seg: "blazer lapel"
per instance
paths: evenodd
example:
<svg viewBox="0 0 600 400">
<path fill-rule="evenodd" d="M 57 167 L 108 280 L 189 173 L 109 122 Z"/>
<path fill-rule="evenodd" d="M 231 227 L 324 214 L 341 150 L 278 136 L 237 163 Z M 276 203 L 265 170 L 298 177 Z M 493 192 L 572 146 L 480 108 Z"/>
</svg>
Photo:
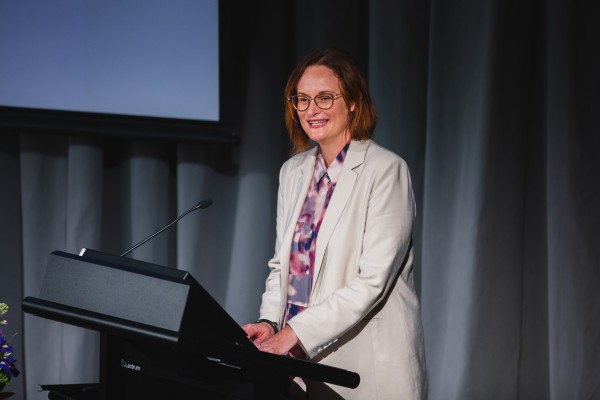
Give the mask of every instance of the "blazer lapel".
<svg viewBox="0 0 600 400">
<path fill-rule="evenodd" d="M 296 225 L 305 200 L 312 177 L 316 160 L 317 147 L 307 154 L 298 167 L 297 171 L 289 171 L 286 177 L 286 183 L 292 185 L 290 196 L 293 202 L 289 208 L 290 212 L 285 215 L 285 229 L 281 244 L 280 254 L 281 266 L 280 276 L 281 288 L 281 305 L 282 303 L 281 317 L 282 319 L 287 303 L 287 295 L 289 268 L 289 264 L 291 249 L 291 245 Z"/>
<path fill-rule="evenodd" d="M 327 246 L 335 227 L 341 216 L 346 204 L 350 197 L 358 175 L 356 168 L 363 164 L 367 149 L 371 141 L 353 141 L 351 143 L 346 156 L 343 167 L 323 219 L 317 238 L 314 270 L 312 286 L 313 288 L 312 293 L 316 293 L 314 289 L 318 280 Z"/>
</svg>

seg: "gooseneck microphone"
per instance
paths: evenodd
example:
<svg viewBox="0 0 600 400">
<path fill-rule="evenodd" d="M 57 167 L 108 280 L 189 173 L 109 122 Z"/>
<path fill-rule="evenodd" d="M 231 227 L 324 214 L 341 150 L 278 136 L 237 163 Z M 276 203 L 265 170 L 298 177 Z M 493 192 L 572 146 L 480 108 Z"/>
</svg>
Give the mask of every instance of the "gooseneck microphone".
<svg viewBox="0 0 600 400">
<path fill-rule="evenodd" d="M 196 205 L 182 214 L 173 221 L 161 229 L 150 236 L 146 238 L 132 247 L 119 256 L 123 257 L 125 256 L 137 248 L 153 238 L 161 233 L 176 223 L 181 219 L 191 212 L 200 209 L 204 209 L 210 206 L 213 202 L 211 198 L 207 198 L 202 200 Z"/>
</svg>

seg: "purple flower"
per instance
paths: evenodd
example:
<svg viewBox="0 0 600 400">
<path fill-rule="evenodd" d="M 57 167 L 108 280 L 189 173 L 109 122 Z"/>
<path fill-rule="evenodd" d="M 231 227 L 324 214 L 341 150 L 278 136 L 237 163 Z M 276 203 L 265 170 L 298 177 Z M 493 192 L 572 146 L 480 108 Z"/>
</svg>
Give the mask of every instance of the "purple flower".
<svg viewBox="0 0 600 400">
<path fill-rule="evenodd" d="M 6 384 L 10 381 L 11 377 L 17 377 L 20 373 L 14 365 L 16 361 L 12 355 L 13 349 L 8 343 L 1 330 L 0 331 L 0 383 Z M 0 325 L 7 325 L 8 323 L 6 319 L 2 319 L 3 315 L 8 312 L 8 306 L 4 303 L 0 303 Z"/>
</svg>

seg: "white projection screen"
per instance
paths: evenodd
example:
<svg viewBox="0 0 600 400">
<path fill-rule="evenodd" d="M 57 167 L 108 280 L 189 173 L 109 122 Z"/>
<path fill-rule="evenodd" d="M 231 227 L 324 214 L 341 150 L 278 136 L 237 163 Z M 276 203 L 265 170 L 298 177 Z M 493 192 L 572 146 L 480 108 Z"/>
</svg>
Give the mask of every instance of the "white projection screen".
<svg viewBox="0 0 600 400">
<path fill-rule="evenodd" d="M 49 111 L 103 114 L 115 116 L 150 117 L 176 121 L 216 123 L 220 122 L 219 75 L 219 0 L 9 0 L 0 2 L 0 106 L 5 110 L 40 110 Z"/>
</svg>

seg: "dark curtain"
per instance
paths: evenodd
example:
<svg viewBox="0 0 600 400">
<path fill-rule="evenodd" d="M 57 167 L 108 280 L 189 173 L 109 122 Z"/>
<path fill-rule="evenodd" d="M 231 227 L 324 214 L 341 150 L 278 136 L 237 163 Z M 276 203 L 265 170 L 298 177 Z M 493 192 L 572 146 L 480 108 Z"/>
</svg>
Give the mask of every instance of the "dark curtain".
<svg viewBox="0 0 600 400">
<path fill-rule="evenodd" d="M 600 398 L 600 388 L 595 372 L 600 368 L 600 324 L 593 318 L 599 312 L 600 254 L 597 240 L 600 216 L 595 207 L 600 197 L 594 153 L 600 143 L 598 85 L 599 30 L 593 21 L 598 15 L 589 2 L 542 1 L 435 2 L 431 3 L 423 212 L 422 259 L 422 300 L 432 398 L 524 398 L 583 399 Z"/>
<path fill-rule="evenodd" d="M 352 51 L 367 74 L 379 116 L 375 140 L 404 157 L 411 169 L 418 214 L 415 230 L 417 287 L 421 299 L 431 399 L 600 399 L 600 322 L 600 225 L 597 150 L 600 146 L 598 12 L 591 1 L 543 0 L 515 1 L 308 1 L 298 2 L 267 1 L 248 4 L 221 1 L 221 7 L 230 17 L 236 55 L 232 99 L 235 108 L 234 125 L 242 140 L 238 147 L 227 148 L 211 145 L 4 132 L 0 151 L 1 217 L 0 301 L 11 303 L 10 328 L 19 331 L 14 350 L 24 374 L 12 384 L 18 398 L 46 398 L 37 389 L 39 384 L 91 381 L 97 376 L 97 334 L 25 315 L 23 323 L 18 309 L 21 297 L 38 294 L 48 253 L 56 249 L 74 252 L 85 246 L 118 254 L 206 196 L 216 203 L 133 253 L 133 257 L 189 270 L 240 323 L 255 320 L 273 246 L 277 173 L 289 150 L 283 124 L 283 87 L 288 73 L 300 57 L 316 47 L 335 46 Z"/>
</svg>

